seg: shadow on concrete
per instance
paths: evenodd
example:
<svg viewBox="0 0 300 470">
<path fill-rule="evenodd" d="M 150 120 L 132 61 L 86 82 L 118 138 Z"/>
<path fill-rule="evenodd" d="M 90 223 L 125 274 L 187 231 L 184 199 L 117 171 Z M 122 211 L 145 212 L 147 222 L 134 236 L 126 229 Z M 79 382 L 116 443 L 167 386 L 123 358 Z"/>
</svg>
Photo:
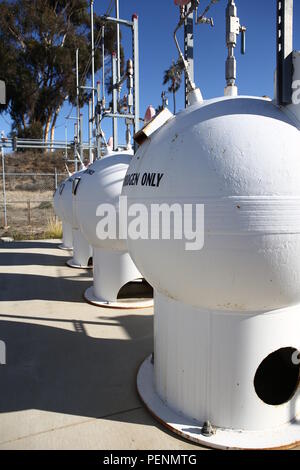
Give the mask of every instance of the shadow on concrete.
<svg viewBox="0 0 300 470">
<path fill-rule="evenodd" d="M 59 242 L 55 241 L 51 242 L 47 241 L 38 241 L 32 240 L 34 241 L 27 240 L 29 241 L 22 241 L 4 242 L 0 242 L 0 249 L 54 249 L 58 249 L 59 245 L 63 242 L 59 241 Z"/>
<path fill-rule="evenodd" d="M 142 360 L 153 351 L 152 324 L 152 315 L 140 317 L 136 315 L 111 316 L 112 323 L 124 327 L 130 339 L 99 339 L 88 336 L 85 322 L 77 320 L 68 320 L 74 331 L 53 327 L 21 322 L 22 316 L 19 321 L 6 321 L 3 316 L 0 322 L 0 337 L 6 344 L 6 365 L 0 367 L 0 385 L 1 389 L 0 412 L 8 412 L 35 409 L 88 417 L 103 417 L 140 408 L 141 404 L 136 394 L 136 372 Z"/>
<path fill-rule="evenodd" d="M 49 300 L 71 302 L 83 302 L 82 294 L 87 287 L 91 284 L 90 272 L 80 272 L 80 274 L 69 278 L 44 276 L 39 275 L 12 273 L 0 273 L 0 301 L 43 300 Z"/>
<path fill-rule="evenodd" d="M 8 252 L 0 252 L 0 266 L 20 266 L 29 265 L 52 266 L 65 266 L 66 261 L 70 258 L 70 254 L 62 255 L 53 255 L 46 253 L 33 253 L 30 251 L 24 253 L 18 252 L 6 251 Z"/>
</svg>

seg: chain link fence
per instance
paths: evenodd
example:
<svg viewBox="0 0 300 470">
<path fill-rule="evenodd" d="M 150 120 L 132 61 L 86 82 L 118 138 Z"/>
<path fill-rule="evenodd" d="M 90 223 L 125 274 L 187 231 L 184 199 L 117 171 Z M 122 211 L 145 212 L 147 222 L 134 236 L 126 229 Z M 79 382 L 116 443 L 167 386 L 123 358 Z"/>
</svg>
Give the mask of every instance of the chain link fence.
<svg viewBox="0 0 300 470">
<path fill-rule="evenodd" d="M 0 236 L 11 236 L 16 239 L 27 238 L 42 238 L 49 228 L 56 220 L 53 207 L 53 194 L 58 185 L 67 177 L 67 173 L 59 173 L 55 170 L 54 172 L 44 173 L 30 173 L 2 172 L 0 179 L 0 211 L 1 215 L 0 222 Z"/>
</svg>

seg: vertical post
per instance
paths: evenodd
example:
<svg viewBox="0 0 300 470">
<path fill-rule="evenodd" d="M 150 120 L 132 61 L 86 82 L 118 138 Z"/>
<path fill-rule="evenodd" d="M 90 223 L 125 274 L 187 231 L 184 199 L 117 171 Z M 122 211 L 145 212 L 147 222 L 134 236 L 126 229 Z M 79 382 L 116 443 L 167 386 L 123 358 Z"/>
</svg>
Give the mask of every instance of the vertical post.
<svg viewBox="0 0 300 470">
<path fill-rule="evenodd" d="M 102 26 L 102 42 L 101 46 L 102 52 L 102 99 L 103 105 L 105 108 L 105 26 Z M 100 99 L 100 92 L 98 95 L 98 102 Z"/>
<path fill-rule="evenodd" d="M 67 123 L 65 126 L 65 158 L 67 161 L 68 157 L 68 145 L 67 138 L 68 140 L 67 127 Z"/>
<path fill-rule="evenodd" d="M 195 82 L 194 75 L 194 12 L 191 12 L 186 19 L 184 25 L 184 57 L 188 65 L 188 70 L 190 79 L 193 83 Z M 185 107 L 189 106 L 188 95 L 190 91 L 189 81 L 185 75 Z M 187 12 L 189 5 L 185 7 L 185 12 Z"/>
<path fill-rule="evenodd" d="M 5 158 L 3 144 L 1 147 L 2 165 L 2 170 L 3 188 L 3 196 L 4 214 L 4 225 L 5 229 L 8 225 L 7 222 L 7 208 L 6 191 L 6 187 L 5 168 Z"/>
<path fill-rule="evenodd" d="M 92 163 L 93 161 L 92 142 L 93 123 L 92 122 L 92 99 L 89 99 L 89 111 L 88 115 L 89 125 L 89 136 L 88 140 L 89 144 L 89 162 Z"/>
<path fill-rule="evenodd" d="M 58 185 L 58 178 L 57 169 L 55 166 L 54 173 L 54 178 L 55 190 L 57 189 Z"/>
<path fill-rule="evenodd" d="M 74 169 L 76 173 L 78 170 L 78 160 L 77 156 L 78 138 L 78 123 L 77 121 L 74 125 Z"/>
<path fill-rule="evenodd" d="M 138 21 L 138 17 L 135 13 L 132 18 L 133 24 L 133 56 L 134 78 L 134 133 L 137 133 L 139 131 L 140 123 L 140 112 L 139 89 L 139 34 Z M 136 150 L 136 143 L 135 148 Z"/>
<path fill-rule="evenodd" d="M 27 202 L 28 221 L 28 224 L 30 227 L 31 223 L 31 203 L 29 199 Z"/>
<path fill-rule="evenodd" d="M 101 138 L 103 134 L 102 135 L 101 124 L 101 117 L 100 113 L 101 105 L 100 97 L 101 91 L 101 86 L 99 80 L 97 83 L 97 108 L 96 125 L 97 137 L 96 141 L 97 153 L 97 158 L 100 159 L 101 157 Z"/>
<path fill-rule="evenodd" d="M 293 43 L 293 0 L 277 0 L 277 99 L 279 104 L 284 105 L 291 103 L 292 89 L 293 65 L 292 61 Z"/>
<path fill-rule="evenodd" d="M 76 87 L 77 107 L 77 128 L 76 126 L 77 133 L 76 135 L 77 139 L 77 143 L 79 143 L 80 127 L 80 111 L 79 92 L 79 51 L 80 50 L 76 49 Z"/>
<path fill-rule="evenodd" d="M 79 152 L 81 161 L 83 162 L 83 114 L 80 114 L 80 118 L 79 135 Z"/>
<path fill-rule="evenodd" d="M 120 45 L 120 26 L 118 22 L 117 23 L 117 81 L 118 85 L 121 79 L 121 64 Z M 119 12 L 119 0 L 115 0 L 116 19 L 119 20 L 120 17 Z M 120 100 L 120 87 L 118 87 L 118 100 Z"/>
<path fill-rule="evenodd" d="M 94 35 L 94 0 L 91 0 L 90 6 L 91 22 L 91 38 L 92 58 L 92 118 L 94 124 L 95 108 L 95 56 Z"/>
<path fill-rule="evenodd" d="M 112 54 L 112 74 L 113 96 L 113 115 L 117 114 L 118 110 L 118 92 L 116 84 L 117 84 L 117 61 L 116 54 L 114 51 Z M 113 149 L 116 151 L 118 148 L 118 121 L 117 117 L 113 117 Z"/>
</svg>

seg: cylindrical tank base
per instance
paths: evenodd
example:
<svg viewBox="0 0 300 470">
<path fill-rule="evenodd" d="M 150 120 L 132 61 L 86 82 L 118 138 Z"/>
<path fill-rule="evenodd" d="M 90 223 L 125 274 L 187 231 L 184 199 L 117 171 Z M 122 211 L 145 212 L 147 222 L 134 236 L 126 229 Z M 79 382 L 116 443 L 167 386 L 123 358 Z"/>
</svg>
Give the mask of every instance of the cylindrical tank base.
<svg viewBox="0 0 300 470">
<path fill-rule="evenodd" d="M 300 316 L 298 306 L 267 312 L 209 311 L 189 306 L 155 292 L 154 355 L 143 363 L 139 371 L 137 381 L 139 394 L 147 407 L 157 419 L 179 435 L 205 446 L 222 449 L 265 449 L 294 447 L 300 443 L 300 401 L 299 378 L 300 374 L 299 343 Z"/>
<path fill-rule="evenodd" d="M 94 281 L 93 285 L 85 291 L 84 298 L 90 303 L 97 306 L 126 309 L 145 308 L 153 306 L 153 299 L 127 296 L 122 298 L 118 298 L 119 291 L 127 284 L 133 281 L 141 280 L 141 275 L 134 264 L 130 256 L 127 252 L 110 250 L 106 250 L 94 248 L 93 255 L 94 268 L 93 266 Z"/>
<path fill-rule="evenodd" d="M 62 222 L 62 226 L 63 236 L 62 243 L 58 248 L 62 250 L 68 251 L 73 249 L 72 226 L 67 222 L 65 221 Z"/>
<path fill-rule="evenodd" d="M 91 269 L 92 267 L 93 254 L 91 246 L 89 245 L 87 241 L 84 237 L 79 229 L 73 229 L 72 233 L 73 235 L 73 258 L 67 261 L 66 263 L 69 267 L 76 268 L 81 268 Z"/>
</svg>

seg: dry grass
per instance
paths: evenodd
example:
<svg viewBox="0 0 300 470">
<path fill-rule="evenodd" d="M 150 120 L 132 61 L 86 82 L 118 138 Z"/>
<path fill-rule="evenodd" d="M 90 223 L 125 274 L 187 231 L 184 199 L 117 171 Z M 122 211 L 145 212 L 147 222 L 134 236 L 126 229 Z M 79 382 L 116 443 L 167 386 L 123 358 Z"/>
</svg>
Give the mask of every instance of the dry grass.
<svg viewBox="0 0 300 470">
<path fill-rule="evenodd" d="M 44 234 L 44 238 L 49 239 L 58 239 L 62 238 L 62 223 L 54 216 L 52 216 L 48 218 L 46 228 Z"/>
</svg>

